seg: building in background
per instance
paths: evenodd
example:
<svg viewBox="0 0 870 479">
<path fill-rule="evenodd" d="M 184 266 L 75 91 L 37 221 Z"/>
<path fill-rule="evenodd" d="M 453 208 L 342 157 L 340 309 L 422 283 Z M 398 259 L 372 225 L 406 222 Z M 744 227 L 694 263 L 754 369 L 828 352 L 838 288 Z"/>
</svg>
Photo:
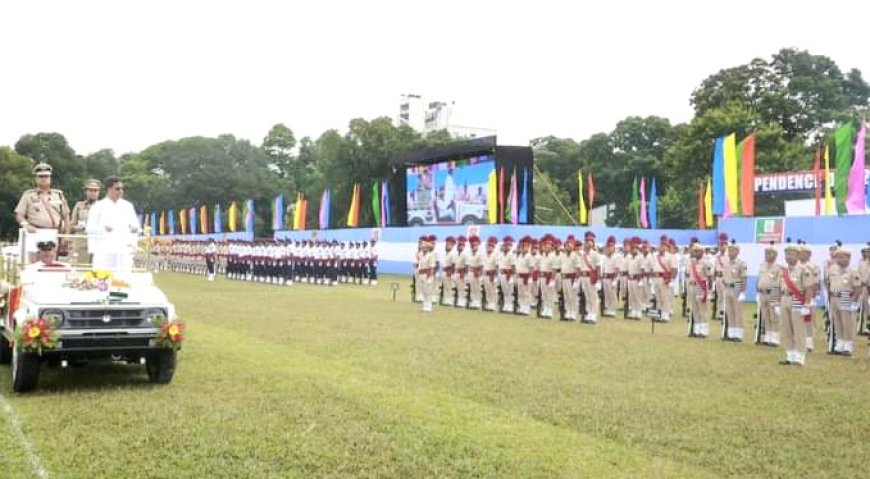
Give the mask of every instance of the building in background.
<svg viewBox="0 0 870 479">
<path fill-rule="evenodd" d="M 459 138 L 476 138 L 496 135 L 496 129 L 475 127 L 458 124 L 455 119 L 455 102 L 431 101 L 426 103 L 420 94 L 402 94 L 400 100 L 399 113 L 397 119 L 397 126 L 406 125 L 425 135 L 433 131 L 446 130 L 453 136 Z"/>
</svg>

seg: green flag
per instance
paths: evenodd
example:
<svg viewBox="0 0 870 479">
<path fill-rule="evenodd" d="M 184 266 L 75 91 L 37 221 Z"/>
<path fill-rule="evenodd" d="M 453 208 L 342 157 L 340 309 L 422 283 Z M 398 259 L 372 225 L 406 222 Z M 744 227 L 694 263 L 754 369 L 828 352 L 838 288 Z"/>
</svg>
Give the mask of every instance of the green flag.
<svg viewBox="0 0 870 479">
<path fill-rule="evenodd" d="M 637 178 L 635 177 L 633 181 L 632 186 L 631 206 L 632 212 L 635 222 L 635 227 L 639 228 L 640 226 L 639 204 L 638 191 L 638 187 Z"/>
<path fill-rule="evenodd" d="M 379 189 L 379 182 L 375 181 L 373 185 L 372 192 L 372 200 L 373 216 L 375 224 L 375 227 L 380 227 L 381 225 L 380 196 Z"/>
<path fill-rule="evenodd" d="M 855 139 L 855 124 L 851 121 L 846 123 L 836 130 L 834 134 L 834 142 L 836 163 L 835 176 L 835 190 L 837 211 L 838 215 L 843 215 L 847 213 L 846 205 L 848 180 L 853 157 L 853 150 Z"/>
</svg>

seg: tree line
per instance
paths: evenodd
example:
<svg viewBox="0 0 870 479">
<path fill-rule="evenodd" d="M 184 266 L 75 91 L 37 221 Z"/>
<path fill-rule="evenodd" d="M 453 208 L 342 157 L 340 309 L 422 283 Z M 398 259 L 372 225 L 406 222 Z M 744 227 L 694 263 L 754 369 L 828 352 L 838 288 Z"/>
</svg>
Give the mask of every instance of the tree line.
<svg viewBox="0 0 870 479">
<path fill-rule="evenodd" d="M 536 222 L 544 224 L 571 224 L 577 215 L 577 170 L 594 173 L 597 204 L 616 205 L 607 220 L 609 225 L 633 226 L 630 185 L 634 177 L 655 176 L 659 184 L 659 224 L 669 228 L 696 227 L 696 186 L 709 175 L 714 138 L 729 133 L 757 133 L 756 166 L 757 172 L 810 169 L 814 149 L 840 122 L 868 116 L 870 87 L 857 68 L 844 72 L 831 58 L 796 49 L 781 49 L 768 59 L 756 58 L 746 64 L 722 69 L 703 80 L 688 98 L 695 114 L 688 123 L 672 124 L 667 118 L 630 116 L 617 123 L 612 131 L 594 134 L 583 140 L 547 136 L 531 140 L 536 168 Z M 255 228 L 258 235 L 268 235 L 270 224 L 269 201 L 279 192 L 290 198 L 301 192 L 312 201 L 307 224 L 315 224 L 321 191 L 328 186 L 333 192 L 332 227 L 341 227 L 348 210 L 353 183 L 368 185 L 393 175 L 387 161 L 396 152 L 458 141 L 443 130 L 423 135 L 406 126 L 395 126 L 390 118 L 352 119 L 344 133 L 334 128 L 315 138 L 297 138 L 291 128 L 276 123 L 258 144 L 226 134 L 216 138 L 192 137 L 155 144 L 139 152 L 119 155 L 107 148 L 88 155 L 77 154 L 61 133 L 24 134 L 13 146 L 0 146 L 0 238 L 12 238 L 17 230 L 12 212 L 22 191 L 33 186 L 31 167 L 41 160 L 54 166 L 54 187 L 63 189 L 71 203 L 81 198 L 83 180 L 119 174 L 127 185 L 127 196 L 141 212 L 254 199 L 258 205 Z M 782 197 L 757 198 L 757 215 L 782 213 Z M 371 208 L 362 208 L 360 225 L 373 224 Z"/>
</svg>

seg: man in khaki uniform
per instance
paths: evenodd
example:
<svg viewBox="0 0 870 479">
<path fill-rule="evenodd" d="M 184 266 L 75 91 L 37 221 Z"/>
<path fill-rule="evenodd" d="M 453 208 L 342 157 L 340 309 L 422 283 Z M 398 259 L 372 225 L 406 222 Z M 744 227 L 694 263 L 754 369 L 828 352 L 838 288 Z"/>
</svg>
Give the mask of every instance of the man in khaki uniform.
<svg viewBox="0 0 870 479">
<path fill-rule="evenodd" d="M 414 301 L 422 303 L 423 301 L 423 289 L 420 276 L 418 273 L 420 264 L 425 254 L 425 249 L 423 245 L 427 240 L 427 236 L 422 236 L 418 238 L 417 252 L 415 253 L 414 266 L 414 272 L 412 280 L 414 289 Z M 297 280 L 298 282 L 298 275 Z"/>
<path fill-rule="evenodd" d="M 540 251 L 540 244 L 538 240 L 532 237 L 531 242 L 531 286 L 529 294 L 530 294 L 530 309 L 537 309 L 538 305 L 540 290 L 540 265 L 542 257 Z"/>
<path fill-rule="evenodd" d="M 486 304 L 484 309 L 488 311 L 495 311 L 497 306 L 497 295 L 498 267 L 498 254 L 496 251 L 498 241 L 496 237 L 489 237 L 486 246 L 486 252 L 483 258 L 483 270 L 484 274 L 483 283 L 484 287 Z"/>
<path fill-rule="evenodd" d="M 857 331 L 861 334 L 868 334 L 868 317 L 870 317 L 870 304 L 868 304 L 868 297 L 870 297 L 870 242 L 866 247 L 861 250 L 862 254 L 862 260 L 859 264 L 858 268 L 858 272 L 862 282 L 860 307 L 859 308 L 860 316 L 858 319 L 860 329 Z"/>
<path fill-rule="evenodd" d="M 637 320 L 641 319 L 643 307 L 643 297 L 642 293 L 644 287 L 643 266 L 644 257 L 640 254 L 640 249 L 642 242 L 639 238 L 635 237 L 632 242 L 630 255 L 626 260 L 626 267 L 628 275 L 628 299 L 629 307 L 628 318 Z"/>
<path fill-rule="evenodd" d="M 530 299 L 532 263 L 532 258 L 529 250 L 531 238 L 527 236 L 520 239 L 518 252 L 517 252 L 515 265 L 517 278 L 518 313 L 522 315 L 528 315 L 530 311 Z"/>
<path fill-rule="evenodd" d="M 481 297 L 481 291 L 483 276 L 484 257 L 482 252 L 479 247 L 480 245 L 480 237 L 473 235 L 469 237 L 470 251 L 467 257 L 467 265 L 469 269 L 468 283 L 469 285 L 470 308 L 479 310 L 482 306 Z"/>
<path fill-rule="evenodd" d="M 561 277 L 561 291 L 563 298 L 566 320 L 576 320 L 579 312 L 579 298 L 581 282 L 578 279 L 578 268 L 580 264 L 579 254 L 575 251 L 576 241 L 573 235 L 569 235 L 566 239 L 565 244 L 565 251 L 558 258 Z"/>
<path fill-rule="evenodd" d="M 829 305 L 829 313 L 831 317 L 831 325 L 829 343 L 829 353 L 846 356 L 852 356 L 856 330 L 854 316 L 858 309 L 861 291 L 861 279 L 857 270 L 850 268 L 851 251 L 840 247 L 835 252 L 835 262 L 828 271 Z"/>
<path fill-rule="evenodd" d="M 721 338 L 726 341 L 741 342 L 744 334 L 744 325 L 742 307 L 742 302 L 745 298 L 745 291 L 747 275 L 747 264 L 738 257 L 740 249 L 735 240 L 730 243 L 727 248 L 728 257 L 722 268 L 722 283 L 724 287 L 721 299 L 724 303 L 725 313 L 723 321 Z"/>
<path fill-rule="evenodd" d="M 718 249 L 713 258 L 714 289 L 716 296 L 717 303 L 716 303 L 715 319 L 722 320 L 725 314 L 724 287 L 723 277 L 727 255 L 728 235 L 725 233 L 720 233 L 719 240 Z"/>
<path fill-rule="evenodd" d="M 617 284 L 618 289 L 619 299 L 623 301 L 625 310 L 627 315 L 628 310 L 629 284 L 628 261 L 631 256 L 632 242 L 632 238 L 626 237 L 623 241 L 623 246 L 622 251 L 617 254 L 617 262 L 619 269 L 619 280 Z"/>
<path fill-rule="evenodd" d="M 454 286 L 457 292 L 456 307 L 463 308 L 467 306 L 467 275 L 468 271 L 467 260 L 467 252 L 465 251 L 466 239 L 464 236 L 458 236 L 457 241 L 456 254 L 454 260 L 454 265 L 455 269 L 454 276 Z"/>
<path fill-rule="evenodd" d="M 515 269 L 516 257 L 512 251 L 513 243 L 513 239 L 510 235 L 503 237 L 502 248 L 498 256 L 499 283 L 502 293 L 503 303 L 502 312 L 514 313 L 514 285 L 516 284 Z"/>
<path fill-rule="evenodd" d="M 757 284 L 758 321 L 761 331 L 758 337 L 758 343 L 767 346 L 779 346 L 779 318 L 774 312 L 774 308 L 780 304 L 780 287 L 781 266 L 776 263 L 777 251 L 772 242 L 765 250 L 765 261 L 759 266 Z"/>
<path fill-rule="evenodd" d="M 649 264 L 652 288 L 656 297 L 659 319 L 664 322 L 670 321 L 671 317 L 673 299 L 673 295 L 670 284 L 674 280 L 676 269 L 676 261 L 669 251 L 670 247 L 666 236 L 662 236 L 659 249 L 658 254 L 652 255 Z"/>
<path fill-rule="evenodd" d="M 434 285 L 437 262 L 434 251 L 435 242 L 437 238 L 433 235 L 429 235 L 422 244 L 423 253 L 417 267 L 417 272 L 420 278 L 420 282 L 423 292 L 423 301 L 422 312 L 433 312 L 434 292 L 435 287 Z"/>
<path fill-rule="evenodd" d="M 15 209 L 16 221 L 31 235 L 37 239 L 39 230 L 52 230 L 67 235 L 70 231 L 70 214 L 67 202 L 61 190 L 51 188 L 52 167 L 46 163 L 39 163 L 31 170 L 35 176 L 36 188 L 26 190 L 22 195 Z M 28 245 L 28 252 L 35 252 L 35 248 Z"/>
<path fill-rule="evenodd" d="M 584 245 L 583 252 L 579 254 L 578 271 L 579 269 L 580 283 L 585 298 L 586 310 L 586 315 L 583 320 L 586 323 L 595 324 L 598 320 L 598 315 L 600 306 L 598 294 L 601 261 L 599 253 L 594 250 L 595 242 L 595 235 L 592 231 L 587 231 L 584 236 Z"/>
<path fill-rule="evenodd" d="M 709 336 L 708 310 L 708 300 L 710 292 L 710 278 L 713 274 L 712 267 L 704 258 L 704 249 L 697 241 L 690 246 L 690 253 L 691 257 L 688 263 L 687 283 L 691 314 L 689 325 L 689 337 L 696 338 L 705 338 Z"/>
<path fill-rule="evenodd" d="M 617 287 L 620 276 L 619 258 L 615 254 L 616 238 L 612 235 L 607 238 L 604 250 L 604 255 L 602 259 L 602 285 L 604 293 L 604 307 L 603 316 L 608 317 L 615 317 L 615 311 L 618 303 L 617 292 Z"/>
<path fill-rule="evenodd" d="M 820 283 L 820 269 L 818 265 L 811 261 L 812 252 L 809 246 L 804 242 L 800 242 L 798 247 L 799 255 L 799 261 L 808 271 L 810 283 L 807 287 L 811 289 L 811 293 L 807 300 L 810 305 L 810 309 L 805 318 L 805 332 L 806 350 L 810 352 L 814 351 L 814 340 L 815 318 L 813 306 L 815 304 L 816 296 L 819 291 Z"/>
<path fill-rule="evenodd" d="M 96 179 L 90 179 L 85 182 L 83 187 L 85 198 L 74 205 L 71 215 L 71 223 L 72 233 L 78 235 L 86 235 L 86 231 L 87 219 L 90 208 L 99 198 L 101 187 L 101 182 Z M 73 242 L 74 245 L 73 252 L 75 256 L 74 263 L 89 263 L 89 257 L 87 249 L 87 238 L 76 238 Z"/>
<path fill-rule="evenodd" d="M 559 259 L 554 250 L 554 239 L 552 235 L 546 234 L 541 240 L 543 247 L 540 265 L 541 283 L 541 316 L 546 319 L 552 318 L 555 305 L 556 296 L 555 291 L 555 278 L 554 265 Z"/>
<path fill-rule="evenodd" d="M 443 275 L 441 284 L 442 292 L 441 304 L 446 305 L 455 306 L 455 283 L 454 279 L 456 255 L 454 248 L 456 244 L 456 239 L 452 236 L 448 236 L 445 241 L 445 250 L 440 262 L 440 267 L 443 268 Z"/>
<path fill-rule="evenodd" d="M 780 289 L 782 293 L 780 307 L 780 333 L 782 342 L 787 354 L 786 359 L 781 361 L 780 364 L 787 365 L 801 365 L 805 363 L 807 347 L 805 317 L 810 314 L 812 308 L 813 286 L 812 272 L 799 262 L 801 247 L 790 243 L 785 247 L 786 266 L 781 271 Z"/>
</svg>

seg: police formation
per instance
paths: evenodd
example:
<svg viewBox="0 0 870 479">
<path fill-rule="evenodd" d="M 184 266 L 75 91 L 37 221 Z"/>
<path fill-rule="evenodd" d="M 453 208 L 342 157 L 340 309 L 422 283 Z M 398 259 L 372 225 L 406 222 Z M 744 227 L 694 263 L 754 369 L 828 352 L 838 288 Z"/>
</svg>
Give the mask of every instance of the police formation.
<svg viewBox="0 0 870 479">
<path fill-rule="evenodd" d="M 289 286 L 295 283 L 303 283 L 323 285 L 335 285 L 342 283 L 377 285 L 377 261 L 376 242 L 346 242 L 318 240 L 295 241 L 273 240 L 238 241 L 196 241 L 171 239 L 163 241 L 157 240 L 154 247 L 158 269 L 206 276 L 211 282 L 216 275 L 225 275 L 227 279 Z"/>
<path fill-rule="evenodd" d="M 586 232 L 582 242 L 569 235 L 564 243 L 550 234 L 539 239 L 524 237 L 517 242 L 511 237 L 489 237 L 482 248 L 480 237 L 446 237 L 443 251 L 435 252 L 436 236 L 420 236 L 411 285 L 412 299 L 421 304 L 423 312 L 431 312 L 438 305 L 528 316 L 596 324 L 600 317 L 616 317 L 619 310 L 625 320 L 640 320 L 645 317 L 654 322 L 671 322 L 676 307 L 687 324 L 688 337 L 702 339 L 710 337 L 709 319 L 720 322 L 719 337 L 724 341 L 739 343 L 747 339 L 743 306 L 747 284 L 747 264 L 740 256 L 740 246 L 721 233 L 717 248 L 705 248 L 695 239 L 681 250 L 672 239 L 663 236 L 657 248 L 638 238 L 625 238 L 621 249 L 612 235 L 600 246 L 592 232 Z M 784 263 L 777 263 L 778 250 L 773 244 L 765 250 L 765 261 L 759 266 L 756 309 L 750 338 L 756 345 L 786 349 L 782 365 L 804 365 L 807 351 L 813 351 L 816 310 L 822 310 L 827 353 L 847 357 L 853 355 L 856 333 L 868 334 L 868 284 L 870 280 L 870 243 L 862 251 L 863 258 L 856 269 L 851 267 L 851 254 L 838 243 L 830 247 L 830 257 L 821 268 L 812 261 L 810 248 L 805 243 L 788 241 L 784 249 Z"/>
</svg>

